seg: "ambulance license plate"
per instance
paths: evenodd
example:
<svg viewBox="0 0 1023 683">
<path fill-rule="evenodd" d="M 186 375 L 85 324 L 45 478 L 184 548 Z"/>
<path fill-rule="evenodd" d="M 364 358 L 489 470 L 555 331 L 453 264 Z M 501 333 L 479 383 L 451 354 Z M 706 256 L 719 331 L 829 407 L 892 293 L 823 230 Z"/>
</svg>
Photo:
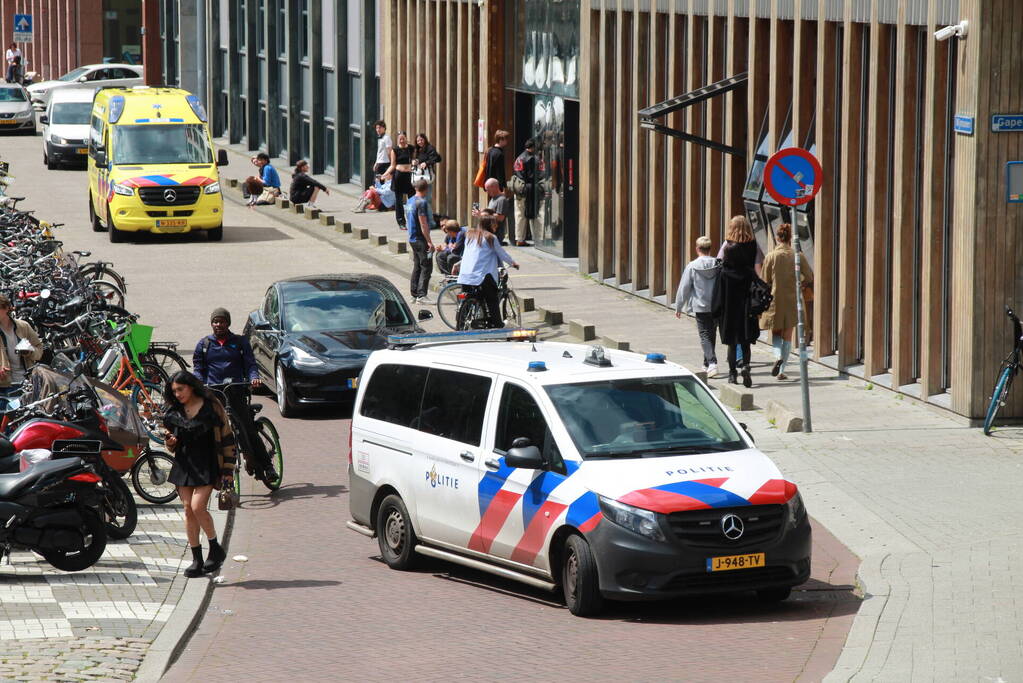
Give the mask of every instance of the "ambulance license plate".
<svg viewBox="0 0 1023 683">
<path fill-rule="evenodd" d="M 76 153 L 80 155 L 84 155 L 88 153 L 88 149 L 86 148 L 76 148 Z"/>
<path fill-rule="evenodd" d="M 0 119 L 0 124 L 14 124 L 18 122 L 14 119 Z"/>
<path fill-rule="evenodd" d="M 707 571 L 711 572 L 765 567 L 765 553 L 752 553 L 739 555 L 716 557 L 707 559 Z"/>
<path fill-rule="evenodd" d="M 156 220 L 156 227 L 184 227 L 187 225 L 187 221 L 183 219 L 174 219 L 170 220 Z"/>
</svg>

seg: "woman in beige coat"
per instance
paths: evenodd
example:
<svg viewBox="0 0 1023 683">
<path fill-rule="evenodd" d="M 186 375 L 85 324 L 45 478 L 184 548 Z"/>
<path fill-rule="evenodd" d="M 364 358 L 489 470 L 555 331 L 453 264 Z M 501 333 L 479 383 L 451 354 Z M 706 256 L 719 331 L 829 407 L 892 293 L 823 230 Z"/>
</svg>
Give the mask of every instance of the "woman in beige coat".
<svg viewBox="0 0 1023 683">
<path fill-rule="evenodd" d="M 779 226 L 776 233 L 777 246 L 767 254 L 763 262 L 762 276 L 766 283 L 771 286 L 773 298 L 771 305 L 760 317 L 760 329 L 772 331 L 772 343 L 776 360 L 771 373 L 779 380 L 787 379 L 784 371 L 787 360 L 792 348 L 793 331 L 797 324 L 797 307 L 795 273 L 795 253 L 791 245 L 792 229 L 790 224 L 786 223 Z M 813 277 L 812 271 L 805 258 L 800 260 L 800 292 L 803 287 L 812 283 Z"/>
</svg>

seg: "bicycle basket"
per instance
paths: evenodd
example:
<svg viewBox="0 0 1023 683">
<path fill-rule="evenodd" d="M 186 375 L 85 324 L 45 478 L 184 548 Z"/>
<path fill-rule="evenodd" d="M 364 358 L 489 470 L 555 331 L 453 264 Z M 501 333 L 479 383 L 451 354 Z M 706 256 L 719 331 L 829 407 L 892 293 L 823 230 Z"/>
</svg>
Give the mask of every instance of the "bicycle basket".
<svg viewBox="0 0 1023 683">
<path fill-rule="evenodd" d="M 135 323 L 133 323 L 125 340 L 132 352 L 136 355 L 144 354 L 148 351 L 154 327 Z"/>
</svg>

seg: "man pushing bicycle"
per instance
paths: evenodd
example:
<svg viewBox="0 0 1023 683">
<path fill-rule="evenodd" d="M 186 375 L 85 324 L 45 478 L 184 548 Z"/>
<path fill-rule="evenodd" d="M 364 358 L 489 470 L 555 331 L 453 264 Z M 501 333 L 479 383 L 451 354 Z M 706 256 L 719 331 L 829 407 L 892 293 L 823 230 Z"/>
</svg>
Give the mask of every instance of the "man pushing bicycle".
<svg viewBox="0 0 1023 683">
<path fill-rule="evenodd" d="M 261 479 L 270 482 L 276 481 L 278 476 L 264 444 L 258 435 L 249 406 L 250 391 L 262 385 L 251 347 L 247 339 L 230 331 L 231 315 L 225 308 L 215 308 L 210 317 L 212 332 L 198 341 L 193 356 L 193 372 L 205 385 L 222 390 L 227 400 L 227 408 L 241 431 L 236 437 L 243 450 L 261 472 Z M 247 380 L 250 386 L 243 386 Z"/>
</svg>

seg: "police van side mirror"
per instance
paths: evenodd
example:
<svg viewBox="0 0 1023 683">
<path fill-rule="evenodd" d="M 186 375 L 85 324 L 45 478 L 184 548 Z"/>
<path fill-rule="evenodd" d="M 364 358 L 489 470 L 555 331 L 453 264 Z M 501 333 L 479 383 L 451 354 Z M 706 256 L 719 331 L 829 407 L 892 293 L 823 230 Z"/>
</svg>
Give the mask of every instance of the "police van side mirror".
<svg viewBox="0 0 1023 683">
<path fill-rule="evenodd" d="M 537 447 L 530 445 L 515 447 L 508 450 L 505 456 L 505 461 L 508 466 L 516 468 L 529 469 L 542 469 L 544 466 L 542 455 Z"/>
</svg>

